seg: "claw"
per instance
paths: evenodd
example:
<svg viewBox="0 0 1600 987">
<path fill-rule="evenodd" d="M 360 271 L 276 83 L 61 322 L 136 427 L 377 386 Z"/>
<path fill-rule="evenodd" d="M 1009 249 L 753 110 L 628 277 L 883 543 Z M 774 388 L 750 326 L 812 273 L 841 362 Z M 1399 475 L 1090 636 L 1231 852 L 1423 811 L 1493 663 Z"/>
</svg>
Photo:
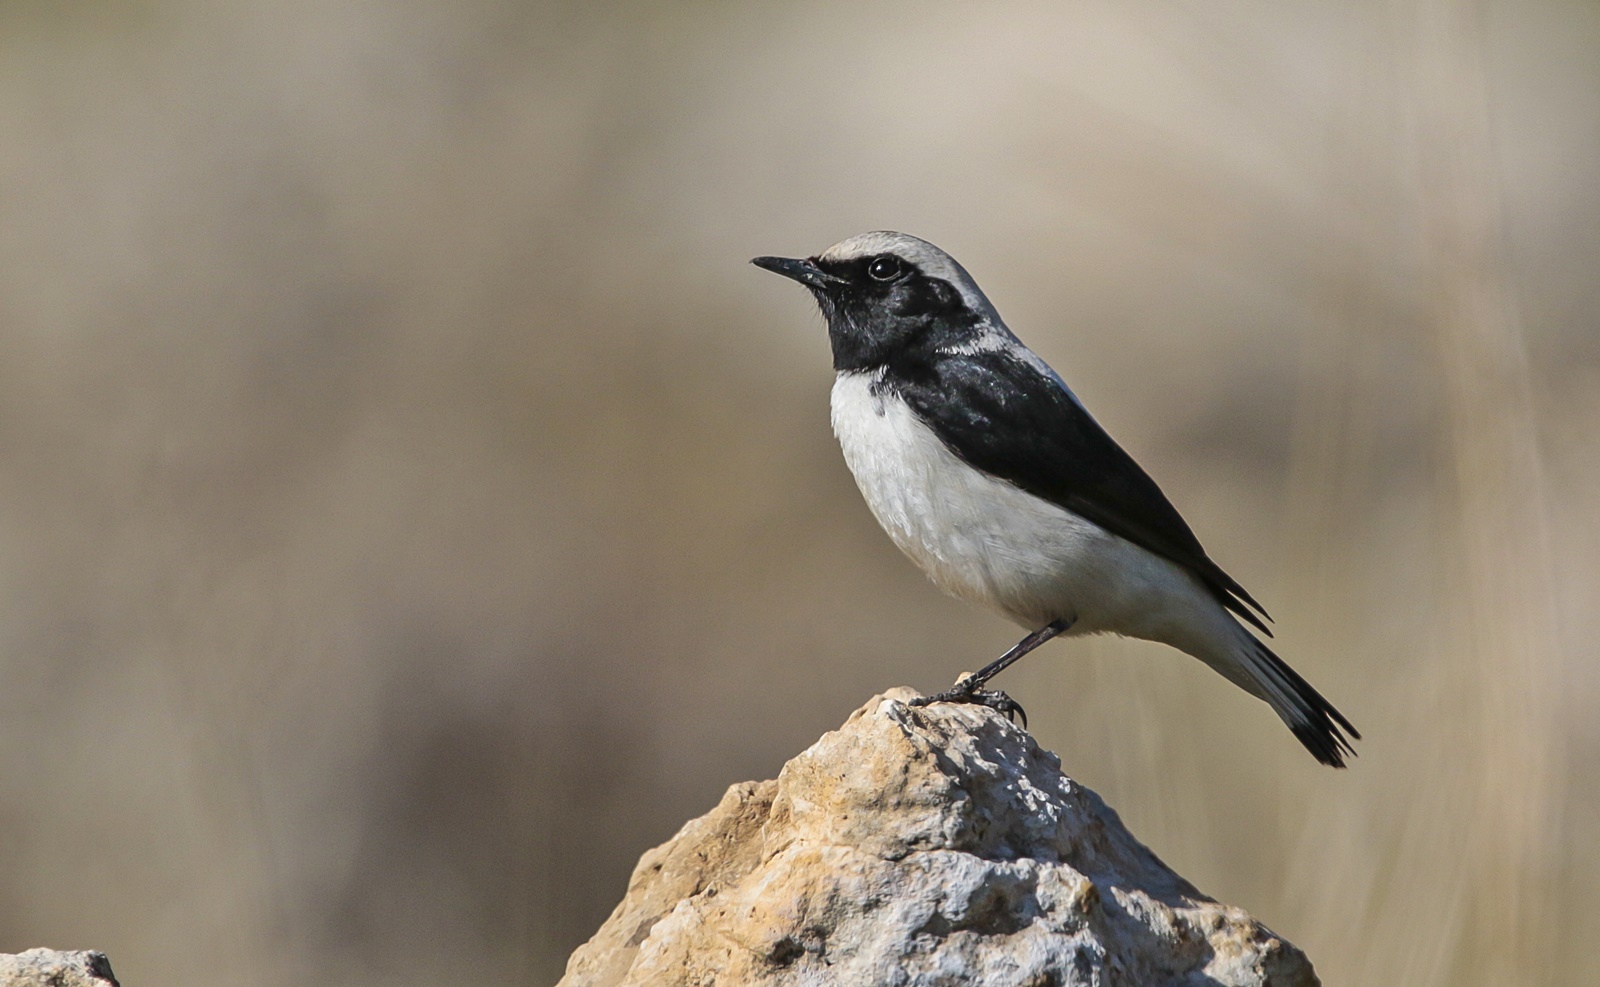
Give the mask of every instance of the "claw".
<svg viewBox="0 0 1600 987">
<path fill-rule="evenodd" d="M 926 706 L 938 703 L 949 703 L 981 705 L 996 710 L 1012 722 L 1020 721 L 1022 727 L 1026 730 L 1028 722 L 1026 713 L 1022 706 L 1002 691 L 979 688 L 974 685 L 972 677 L 964 677 L 951 688 L 939 693 L 910 700 L 909 706 Z"/>
<path fill-rule="evenodd" d="M 1003 691 L 978 689 L 972 692 L 970 701 L 983 705 L 1002 713 L 1011 722 L 1019 721 L 1023 729 L 1027 729 L 1028 721 L 1026 713 L 1022 706 Z"/>
</svg>

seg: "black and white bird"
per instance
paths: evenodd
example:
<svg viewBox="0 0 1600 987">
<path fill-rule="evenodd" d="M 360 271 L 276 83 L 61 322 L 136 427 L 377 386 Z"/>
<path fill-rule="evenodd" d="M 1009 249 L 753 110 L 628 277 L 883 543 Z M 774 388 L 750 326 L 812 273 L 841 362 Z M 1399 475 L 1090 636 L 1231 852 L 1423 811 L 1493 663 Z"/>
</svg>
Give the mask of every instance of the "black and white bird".
<svg viewBox="0 0 1600 987">
<path fill-rule="evenodd" d="M 851 237 L 808 259 L 757 257 L 752 263 L 807 286 L 827 319 L 836 377 L 831 396 L 832 426 L 868 507 L 891 538 L 941 589 L 1007 617 L 1029 631 L 1017 645 L 983 670 L 920 702 L 976 702 L 1019 716 L 1022 709 L 1004 693 L 984 688 L 991 677 L 1054 636 L 1111 633 L 1165 643 L 1197 658 L 1272 708 L 1320 762 L 1341 768 L 1359 734 L 1342 714 L 1243 625 L 1270 635 L 1262 607 L 1212 559 L 1154 481 L 1098 424 L 1056 372 L 1014 335 L 965 269 L 937 246 L 900 232 L 873 232 Z"/>
</svg>

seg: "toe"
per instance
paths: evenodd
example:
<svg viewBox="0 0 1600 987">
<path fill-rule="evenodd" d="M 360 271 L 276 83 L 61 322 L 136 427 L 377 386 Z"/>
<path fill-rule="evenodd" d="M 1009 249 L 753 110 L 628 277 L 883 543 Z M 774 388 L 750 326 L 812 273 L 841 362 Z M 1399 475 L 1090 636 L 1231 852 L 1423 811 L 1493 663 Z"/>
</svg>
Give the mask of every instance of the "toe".
<svg viewBox="0 0 1600 987">
<path fill-rule="evenodd" d="M 982 704 L 1000 712 L 1013 722 L 1020 721 L 1021 726 L 1026 730 L 1028 721 L 1026 713 L 1021 704 L 1012 699 L 1008 694 L 997 690 L 985 690 L 974 694 L 974 699 Z"/>
</svg>

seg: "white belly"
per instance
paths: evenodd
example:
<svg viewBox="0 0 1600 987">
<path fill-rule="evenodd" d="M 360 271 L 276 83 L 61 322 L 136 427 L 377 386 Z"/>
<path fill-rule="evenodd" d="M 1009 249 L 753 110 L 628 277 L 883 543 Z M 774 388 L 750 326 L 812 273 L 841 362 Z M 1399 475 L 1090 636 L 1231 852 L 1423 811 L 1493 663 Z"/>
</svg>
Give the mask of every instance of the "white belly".
<svg viewBox="0 0 1600 987">
<path fill-rule="evenodd" d="M 1061 618 L 1076 618 L 1073 634 L 1107 631 L 1171 643 L 1202 613 L 1209 624 L 1221 611 L 1186 570 L 1042 499 L 966 465 L 893 393 L 872 394 L 869 374 L 840 373 L 832 390 L 832 422 L 845 458 L 872 513 L 901 550 L 945 591 L 987 607 L 1031 629 Z"/>
</svg>

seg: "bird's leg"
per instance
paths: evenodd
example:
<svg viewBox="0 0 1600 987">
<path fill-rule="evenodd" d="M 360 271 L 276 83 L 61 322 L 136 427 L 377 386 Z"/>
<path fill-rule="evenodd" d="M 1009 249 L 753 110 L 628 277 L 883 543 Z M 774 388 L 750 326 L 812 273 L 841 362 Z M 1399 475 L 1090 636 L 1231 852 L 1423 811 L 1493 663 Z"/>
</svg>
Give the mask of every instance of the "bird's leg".
<svg viewBox="0 0 1600 987">
<path fill-rule="evenodd" d="M 1002 691 L 982 688 L 988 681 L 1037 647 L 1070 628 L 1077 618 L 1062 618 L 1030 633 L 1004 654 L 975 674 L 962 677 L 951 688 L 939 693 L 911 700 L 909 706 L 924 706 L 942 702 L 979 704 L 995 709 L 1010 718 L 1015 714 L 1026 728 L 1027 722 L 1026 714 L 1022 707 Z"/>
<path fill-rule="evenodd" d="M 1031 632 L 999 658 L 976 673 L 963 679 L 962 684 L 964 688 L 973 689 L 981 688 L 991 679 L 1039 646 L 1069 629 L 1075 622 L 1075 618 L 1063 618 L 1052 622 L 1041 629 Z"/>
</svg>

